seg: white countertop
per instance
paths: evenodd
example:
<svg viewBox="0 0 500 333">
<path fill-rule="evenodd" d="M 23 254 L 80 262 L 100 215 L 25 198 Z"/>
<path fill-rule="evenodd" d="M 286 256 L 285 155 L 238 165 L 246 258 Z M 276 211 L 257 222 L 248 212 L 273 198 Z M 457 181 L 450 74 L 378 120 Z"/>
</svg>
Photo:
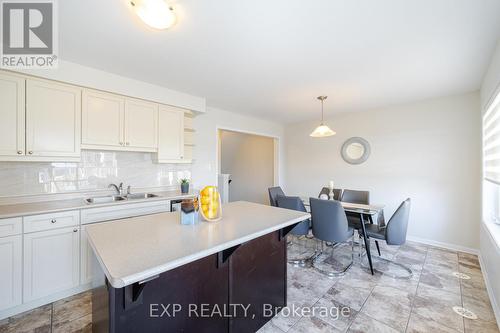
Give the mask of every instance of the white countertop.
<svg viewBox="0 0 500 333">
<path fill-rule="evenodd" d="M 196 193 L 181 194 L 180 191 L 165 191 L 161 192 L 148 192 L 159 196 L 151 198 L 143 199 L 125 200 L 99 204 L 90 204 L 86 203 L 84 198 L 80 198 L 65 200 L 58 200 L 23 203 L 3 205 L 0 205 L 0 219 L 5 218 L 50 213 L 72 210 L 94 208 L 107 206 L 111 206 L 143 202 L 150 202 L 162 200 L 173 200 L 193 197 L 197 195 Z"/>
<path fill-rule="evenodd" d="M 223 219 L 217 222 L 201 222 L 195 225 L 181 225 L 178 212 L 157 214 L 113 221 L 86 226 L 89 241 L 111 285 L 117 289 L 155 276 L 164 272 L 272 232 L 301 221 L 310 218 L 310 214 L 297 211 L 278 208 L 249 202 L 240 201 L 227 204 L 223 206 Z"/>
</svg>

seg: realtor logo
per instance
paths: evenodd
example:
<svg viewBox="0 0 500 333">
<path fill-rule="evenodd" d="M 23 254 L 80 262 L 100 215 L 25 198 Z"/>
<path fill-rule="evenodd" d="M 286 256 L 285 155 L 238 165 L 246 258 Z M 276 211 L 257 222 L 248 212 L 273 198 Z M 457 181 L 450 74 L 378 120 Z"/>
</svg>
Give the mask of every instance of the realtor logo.
<svg viewBox="0 0 500 333">
<path fill-rule="evenodd" d="M 36 0 L 26 1 L 0 0 L 1 8 L 2 27 L 1 35 L 2 39 L 1 60 L 1 67 L 8 68 L 55 68 L 57 65 L 57 43 L 56 0 Z"/>
</svg>

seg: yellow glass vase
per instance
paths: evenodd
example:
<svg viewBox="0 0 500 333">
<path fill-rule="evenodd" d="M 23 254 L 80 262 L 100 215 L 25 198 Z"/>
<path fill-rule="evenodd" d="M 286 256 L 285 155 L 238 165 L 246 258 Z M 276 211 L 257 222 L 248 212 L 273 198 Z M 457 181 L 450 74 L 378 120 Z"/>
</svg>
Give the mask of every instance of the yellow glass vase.
<svg viewBox="0 0 500 333">
<path fill-rule="evenodd" d="M 218 191 L 216 186 L 207 186 L 200 191 L 200 201 L 201 209 L 200 211 L 202 216 L 206 221 L 213 222 L 220 220 L 222 216 L 222 212 L 221 199 Z"/>
</svg>

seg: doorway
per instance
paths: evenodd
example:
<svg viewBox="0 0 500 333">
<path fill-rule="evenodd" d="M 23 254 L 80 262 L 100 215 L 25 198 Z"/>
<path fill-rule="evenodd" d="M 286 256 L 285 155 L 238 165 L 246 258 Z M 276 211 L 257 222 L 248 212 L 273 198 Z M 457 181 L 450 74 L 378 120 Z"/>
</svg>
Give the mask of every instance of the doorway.
<svg viewBox="0 0 500 333">
<path fill-rule="evenodd" d="M 219 186 L 226 196 L 228 202 L 243 200 L 263 204 L 269 204 L 268 193 L 268 188 L 273 186 L 278 183 L 278 138 L 226 129 L 218 129 L 218 144 L 219 176 L 220 182 L 226 181 L 226 184 L 219 184 Z"/>
</svg>

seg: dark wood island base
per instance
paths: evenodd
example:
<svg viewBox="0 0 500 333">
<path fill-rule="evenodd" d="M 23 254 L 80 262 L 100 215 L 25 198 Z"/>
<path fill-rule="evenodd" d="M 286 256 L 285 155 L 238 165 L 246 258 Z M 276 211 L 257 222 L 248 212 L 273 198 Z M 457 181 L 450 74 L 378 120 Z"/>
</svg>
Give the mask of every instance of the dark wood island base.
<svg viewBox="0 0 500 333">
<path fill-rule="evenodd" d="M 295 225 L 287 227 L 163 273 L 156 277 L 121 288 L 113 288 L 110 284 L 94 290 L 92 301 L 93 307 L 93 332 L 107 332 L 114 333 L 139 332 L 255 332 L 274 316 L 277 311 L 286 305 L 286 235 Z"/>
</svg>

